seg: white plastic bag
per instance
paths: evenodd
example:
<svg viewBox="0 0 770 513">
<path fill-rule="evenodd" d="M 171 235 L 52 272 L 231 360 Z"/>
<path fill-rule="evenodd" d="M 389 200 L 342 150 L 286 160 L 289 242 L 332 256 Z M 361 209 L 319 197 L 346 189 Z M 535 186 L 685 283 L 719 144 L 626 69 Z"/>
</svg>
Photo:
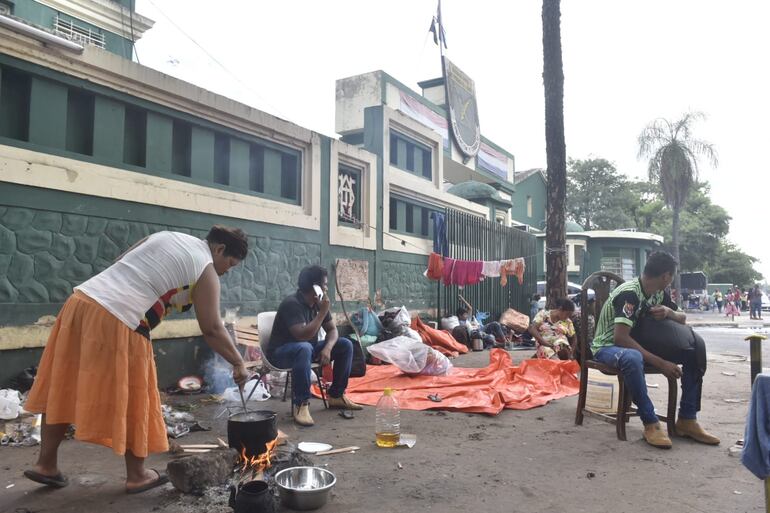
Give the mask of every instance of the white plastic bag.
<svg viewBox="0 0 770 513">
<path fill-rule="evenodd" d="M 442 318 L 440 322 L 440 326 L 442 330 L 446 330 L 451 332 L 454 328 L 460 325 L 459 320 L 457 316 L 448 316 L 450 317 Z"/>
<path fill-rule="evenodd" d="M 262 381 L 250 380 L 244 386 L 243 390 L 244 400 L 248 397 L 248 401 L 267 401 L 271 396 L 267 389 Z M 241 403 L 241 396 L 238 390 L 238 387 L 231 387 L 226 389 L 222 395 L 222 398 L 227 402 Z M 252 391 L 256 385 L 256 389 L 252 394 L 252 392 Z"/>
<path fill-rule="evenodd" d="M 425 366 L 429 347 L 407 336 L 399 336 L 388 340 L 372 345 L 367 348 L 370 354 L 383 361 L 393 364 L 405 373 L 418 374 Z"/>
<path fill-rule="evenodd" d="M 17 390 L 9 389 L 0 389 L 0 419 L 5 420 L 16 419 L 21 411 L 21 396 Z"/>
<path fill-rule="evenodd" d="M 453 365 L 448 357 L 433 348 L 429 347 L 429 351 L 427 357 L 425 367 L 420 371 L 419 375 L 427 375 L 436 376 L 445 375 L 449 373 L 453 367 Z"/>
</svg>

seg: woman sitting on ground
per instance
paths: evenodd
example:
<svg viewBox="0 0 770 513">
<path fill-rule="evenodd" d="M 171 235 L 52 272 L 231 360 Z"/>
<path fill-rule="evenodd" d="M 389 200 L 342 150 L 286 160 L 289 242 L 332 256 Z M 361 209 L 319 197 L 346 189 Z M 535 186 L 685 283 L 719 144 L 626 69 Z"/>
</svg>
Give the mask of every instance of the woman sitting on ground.
<svg viewBox="0 0 770 513">
<path fill-rule="evenodd" d="M 571 317 L 575 309 L 574 303 L 568 299 L 564 298 L 556 300 L 554 304 L 555 308 L 548 310 L 542 310 L 536 315 L 529 328 L 529 332 L 536 341 L 537 350 L 536 354 L 538 358 L 547 359 L 560 359 L 565 360 L 572 359 L 576 342 L 575 330 Z"/>
</svg>

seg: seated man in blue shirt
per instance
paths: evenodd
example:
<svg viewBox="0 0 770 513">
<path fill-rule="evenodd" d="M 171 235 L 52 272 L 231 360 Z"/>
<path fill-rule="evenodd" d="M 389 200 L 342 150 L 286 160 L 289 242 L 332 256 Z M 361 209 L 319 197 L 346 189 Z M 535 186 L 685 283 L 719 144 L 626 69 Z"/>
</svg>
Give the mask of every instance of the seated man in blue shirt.
<svg viewBox="0 0 770 513">
<path fill-rule="evenodd" d="M 645 363 L 658 368 L 667 378 L 681 378 L 682 393 L 679 414 L 675 429 L 677 434 L 705 444 L 714 445 L 719 444 L 719 438 L 705 431 L 697 422 L 696 415 L 699 408 L 703 371 L 699 368 L 695 351 L 681 351 L 675 361 L 668 361 L 648 351 L 632 337 L 631 332 L 643 315 L 648 315 L 657 320 L 670 319 L 681 324 L 686 324 L 686 315 L 679 311 L 666 290 L 670 286 L 677 268 L 677 262 L 672 255 L 663 251 L 655 251 L 648 258 L 641 277 L 622 283 L 613 290 L 600 312 L 591 348 L 595 360 L 620 370 L 644 425 L 643 437 L 647 443 L 655 447 L 669 449 L 673 443 L 662 429 L 647 391 L 644 370 Z"/>
<path fill-rule="evenodd" d="M 268 346 L 268 359 L 279 367 L 292 369 L 293 416 L 296 423 L 303 426 L 312 426 L 314 422 L 309 412 L 311 376 L 311 363 L 316 361 L 324 365 L 334 362 L 333 371 L 333 382 L 329 390 L 328 405 L 332 408 L 359 410 L 363 407 L 352 402 L 344 395 L 351 369 L 353 353 L 352 341 L 339 336 L 336 326 L 329 312 L 328 281 L 326 268 L 315 265 L 303 268 L 299 275 L 297 292 L 285 298 L 278 308 Z M 317 340 L 320 327 L 327 333 L 324 341 Z"/>
</svg>

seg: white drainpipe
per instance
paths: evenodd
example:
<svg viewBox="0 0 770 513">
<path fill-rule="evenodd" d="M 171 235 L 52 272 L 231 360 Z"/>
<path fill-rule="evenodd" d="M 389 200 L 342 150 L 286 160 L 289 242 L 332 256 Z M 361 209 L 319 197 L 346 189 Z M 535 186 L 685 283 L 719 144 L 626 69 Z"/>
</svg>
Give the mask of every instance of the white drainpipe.
<svg viewBox="0 0 770 513">
<path fill-rule="evenodd" d="M 83 46 L 45 31 L 18 21 L 4 15 L 0 15 L 0 25 L 35 38 L 45 43 L 55 45 L 77 53 L 82 53 Z"/>
</svg>

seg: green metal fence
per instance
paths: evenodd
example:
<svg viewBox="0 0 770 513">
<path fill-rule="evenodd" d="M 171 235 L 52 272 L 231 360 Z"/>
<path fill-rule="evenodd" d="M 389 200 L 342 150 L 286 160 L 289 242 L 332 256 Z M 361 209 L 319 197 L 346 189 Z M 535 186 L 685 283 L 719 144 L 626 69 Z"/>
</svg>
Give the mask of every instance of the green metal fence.
<svg viewBox="0 0 770 513">
<path fill-rule="evenodd" d="M 518 229 L 507 227 L 486 219 L 447 208 L 446 215 L 447 234 L 449 245 L 449 256 L 454 259 L 471 260 L 499 260 L 526 257 L 526 267 L 523 284 L 519 284 L 516 277 L 510 277 L 506 286 L 501 286 L 499 278 L 486 278 L 480 284 L 467 286 L 461 289 L 457 286 L 445 286 L 440 282 L 438 286 L 438 313 L 440 318 L 452 315 L 460 304 L 459 293 L 478 311 L 490 312 L 490 320 L 497 320 L 502 312 L 508 308 L 513 308 L 523 313 L 529 314 L 529 299 L 536 290 L 536 236 Z"/>
</svg>

